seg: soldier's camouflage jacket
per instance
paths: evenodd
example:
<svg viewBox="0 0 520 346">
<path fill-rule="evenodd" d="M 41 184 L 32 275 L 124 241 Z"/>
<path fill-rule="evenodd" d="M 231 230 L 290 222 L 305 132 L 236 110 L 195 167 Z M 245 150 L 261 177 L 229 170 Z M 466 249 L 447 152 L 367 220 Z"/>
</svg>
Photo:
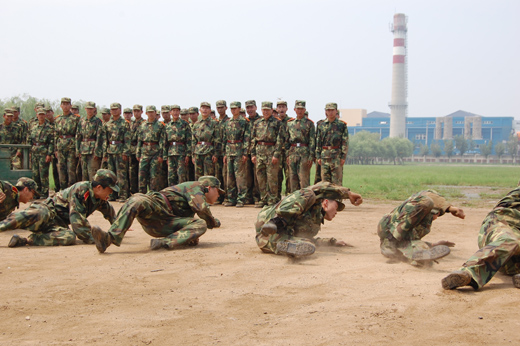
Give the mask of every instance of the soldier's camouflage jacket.
<svg viewBox="0 0 520 346">
<path fill-rule="evenodd" d="M 103 156 L 103 124 L 101 119 L 95 116 L 90 119 L 87 117 L 85 117 L 80 120 L 76 134 L 76 152 L 83 155 L 89 155 L 93 154 L 101 159 Z"/>
<path fill-rule="evenodd" d="M 31 153 L 36 154 L 39 156 L 46 156 L 48 155 L 52 157 L 54 152 L 54 128 L 46 119 L 43 125 L 37 123 L 29 129 L 27 138 L 26 143 L 31 145 Z"/>
<path fill-rule="evenodd" d="M 191 128 L 188 122 L 180 118 L 176 121 L 171 121 L 169 125 L 166 127 L 165 144 L 165 149 L 166 147 L 164 158 L 166 160 L 168 156 L 182 156 L 182 157 L 191 155 L 192 135 Z"/>
<path fill-rule="evenodd" d="M 230 117 L 226 114 L 224 118 L 220 119 L 218 119 L 217 123 L 218 131 L 218 135 L 219 141 L 217 151 L 217 155 L 215 156 L 224 156 L 225 154 L 225 149 L 226 143 L 223 139 L 225 128 L 227 121 L 229 121 Z"/>
<path fill-rule="evenodd" d="M 80 117 L 71 113 L 67 115 L 61 115 L 56 118 L 54 126 L 55 132 L 54 138 L 55 142 L 55 150 L 58 151 L 70 150 L 75 151 L 76 136 L 77 128 L 79 121 Z"/>
<path fill-rule="evenodd" d="M 137 149 L 136 156 L 139 160 L 142 157 L 149 157 L 157 155 L 160 157 L 164 157 L 165 124 L 157 120 L 152 121 L 154 122 L 143 122 L 139 129 Z"/>
<path fill-rule="evenodd" d="M 284 140 L 284 128 L 282 122 L 271 115 L 268 119 L 262 118 L 256 121 L 251 134 L 251 154 L 252 156 L 280 158 L 282 148 Z"/>
<path fill-rule="evenodd" d="M 12 211 L 19 207 L 18 193 L 18 189 L 7 181 L 0 181 L 0 189 L 6 196 L 5 200 L 0 204 L 0 221 L 4 220 Z"/>
<path fill-rule="evenodd" d="M 18 127 L 13 122 L 8 125 L 3 124 L 5 123 L 0 124 L 0 144 L 22 144 L 22 140 L 20 137 L 20 132 Z M 10 149 L 11 156 L 14 156 L 17 152 L 21 152 L 21 150 L 14 149 Z"/>
<path fill-rule="evenodd" d="M 219 144 L 218 131 L 217 122 L 209 116 L 205 119 L 202 119 L 198 121 L 193 125 L 192 130 L 192 151 L 194 155 L 216 155 L 216 151 Z"/>
<path fill-rule="evenodd" d="M 291 119 L 286 124 L 285 152 L 289 155 L 295 154 L 295 155 L 308 157 L 310 160 L 314 160 L 316 147 L 315 142 L 315 129 L 313 121 L 305 117 L 301 119 Z"/>
<path fill-rule="evenodd" d="M 141 125 L 145 122 L 146 122 L 146 120 L 142 118 L 140 118 L 132 121 L 130 126 L 131 134 L 131 140 L 130 151 L 132 155 L 136 155 L 137 151 L 138 138 Z"/>
<path fill-rule="evenodd" d="M 20 118 L 16 121 L 14 121 L 14 124 L 19 127 L 19 135 L 21 139 L 22 137 L 22 144 L 23 144 L 27 143 L 25 141 L 27 137 L 28 125 L 27 121 L 26 121 L 23 119 Z"/>
<path fill-rule="evenodd" d="M 224 156 L 243 156 L 247 155 L 249 147 L 250 141 L 250 131 L 249 120 L 240 116 L 236 119 L 233 117 L 228 119 L 224 125 L 222 129 L 222 145 L 224 149 Z"/>
<path fill-rule="evenodd" d="M 318 126 L 316 140 L 316 159 L 340 158 L 341 159 L 346 160 L 348 152 L 349 137 L 347 125 L 346 123 L 336 118 L 332 123 L 327 118 Z"/>
<path fill-rule="evenodd" d="M 108 154 L 115 155 L 113 154 L 125 155 L 130 156 L 130 143 L 131 135 L 129 122 L 127 122 L 122 116 L 117 120 L 112 119 L 105 123 L 103 127 L 103 149 L 104 157 L 108 157 Z"/>
</svg>

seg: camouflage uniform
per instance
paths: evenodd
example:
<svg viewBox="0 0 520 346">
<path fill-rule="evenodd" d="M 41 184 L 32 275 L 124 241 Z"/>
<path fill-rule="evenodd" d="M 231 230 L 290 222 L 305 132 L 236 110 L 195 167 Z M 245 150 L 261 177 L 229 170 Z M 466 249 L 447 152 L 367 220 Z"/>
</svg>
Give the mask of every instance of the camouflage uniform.
<svg viewBox="0 0 520 346">
<path fill-rule="evenodd" d="M 160 184 L 162 163 L 158 162 L 159 158 L 163 159 L 164 155 L 165 126 L 162 122 L 155 120 L 152 122 L 147 121 L 142 124 L 139 132 L 136 156 L 139 161 L 139 189 L 140 193 L 146 193 L 148 187 L 153 191 L 160 191 Z M 151 109 L 149 105 L 147 108 L 147 113 Z"/>
<path fill-rule="evenodd" d="M 310 186 L 299 190 L 292 193 L 275 205 L 265 207 L 260 211 L 255 224 L 257 245 L 264 252 L 278 254 L 277 243 L 288 240 L 295 242 L 308 243 L 319 246 L 322 245 L 332 246 L 336 244 L 336 238 L 315 238 L 324 222 L 322 204 L 323 198 L 332 199 L 338 201 L 338 211 L 343 210 L 344 206 L 341 200 L 348 197 L 348 189 L 328 183 L 321 183 L 316 185 Z M 276 218 L 281 219 L 277 232 L 271 235 L 262 233 L 262 226 L 269 221 Z"/>
<path fill-rule="evenodd" d="M 192 156 L 195 160 L 195 178 L 196 180 L 202 176 L 209 175 L 214 176 L 214 168 L 212 158 L 216 153 L 219 140 L 218 135 L 217 122 L 209 116 L 205 119 L 202 119 L 195 123 L 192 128 L 192 150 L 193 154 Z"/>
<path fill-rule="evenodd" d="M 28 133 L 28 122 L 23 119 L 19 118 L 13 122 L 17 126 L 18 130 L 18 136 L 20 139 L 20 144 L 25 144 Z M 15 169 L 23 169 L 23 151 L 22 151 L 20 156 L 15 156 L 12 161 L 14 170 Z M 16 107 L 12 107 L 12 109 L 18 111 L 16 112 L 20 112 L 20 107 L 14 106 Z"/>
<path fill-rule="evenodd" d="M 5 196 L 4 201 L 0 203 L 0 221 L 2 221 L 10 214 L 16 209 L 19 208 L 19 190 L 24 189 L 26 186 L 35 191 L 38 191 L 38 186 L 34 180 L 28 178 L 22 177 L 17 182 L 16 186 L 14 186 L 10 183 L 6 181 L 0 181 L 0 190 Z"/>
<path fill-rule="evenodd" d="M 15 125 L 14 121 L 9 124 L 10 125 L 5 125 L 5 123 L 0 124 L 0 144 L 22 144 L 22 139 L 20 138 L 20 134 L 19 127 Z M 14 148 L 10 150 L 11 154 L 11 165 L 13 165 L 13 161 L 17 154 L 21 155 L 22 152 L 19 148 L 18 150 Z M 12 114 L 10 109 L 6 113 Z"/>
<path fill-rule="evenodd" d="M 289 176 L 290 172 L 289 171 L 289 166 L 287 162 L 287 150 L 283 146 L 280 158 L 280 168 L 278 176 L 279 185 L 278 190 L 278 197 L 280 200 L 281 195 L 284 177 L 285 175 L 285 195 L 291 193 L 291 188 Z M 286 115 L 283 117 L 278 117 L 286 129 L 288 122 L 295 119 L 290 117 Z M 284 101 L 280 101 L 283 102 L 287 103 Z M 280 102 L 277 103 L 280 104 Z"/>
<path fill-rule="evenodd" d="M 413 262 L 412 258 L 414 253 L 419 251 L 431 249 L 432 244 L 421 240 L 424 236 L 430 233 L 434 215 L 431 211 L 439 212 L 441 217 L 451 205 L 443 197 L 433 190 L 425 190 L 411 196 L 388 214 L 384 215 L 378 225 L 377 232 L 380 238 L 380 243 L 381 253 L 386 257 L 399 259 L 405 261 Z"/>
<path fill-rule="evenodd" d="M 71 113 L 61 115 L 56 118 L 54 129 L 55 129 L 55 133 L 54 137 L 55 141 L 55 149 L 58 155 L 58 161 L 57 165 L 60 181 L 60 185 L 62 189 L 66 188 L 72 185 L 77 181 L 76 173 L 77 161 L 78 163 L 77 157 L 75 141 L 76 134 L 79 121 L 79 117 Z"/>
<path fill-rule="evenodd" d="M 39 193 L 45 197 L 49 195 L 49 169 L 51 161 L 47 162 L 47 155 L 52 159 L 54 151 L 54 129 L 49 122 L 45 119 L 43 126 L 38 123 L 30 128 L 26 142 L 31 145 L 31 163 L 33 178 L 40 188 Z"/>
<path fill-rule="evenodd" d="M 82 168 L 82 181 L 92 181 L 97 171 L 100 167 L 101 161 L 103 157 L 103 127 L 102 120 L 98 118 L 94 115 L 90 120 L 88 117 L 81 118 L 76 135 L 76 150 L 80 155 L 80 160 Z M 91 102 L 87 102 L 85 108 L 95 108 L 95 103 Z"/>
<path fill-rule="evenodd" d="M 255 123 L 251 135 L 251 153 L 252 157 L 256 157 L 256 173 L 258 181 L 258 186 L 260 193 L 260 203 L 264 205 L 274 205 L 278 200 L 278 172 L 280 162 L 273 164 L 271 159 L 274 157 L 280 160 L 280 155 L 284 140 L 284 131 L 282 123 L 272 115 L 269 119 L 261 118 Z"/>
<path fill-rule="evenodd" d="M 248 153 L 248 160 L 246 163 L 246 180 L 248 189 L 247 194 L 247 199 L 248 203 L 258 203 L 260 200 L 260 191 L 259 189 L 257 175 L 255 167 L 251 160 L 252 155 L 251 154 L 251 146 Z M 250 131 L 252 135 L 253 128 L 256 122 L 262 118 L 257 112 L 253 118 L 249 117 L 249 121 Z M 246 101 L 246 107 L 248 104 L 248 102 L 255 102 L 253 101 Z"/>
<path fill-rule="evenodd" d="M 55 155 L 56 151 L 56 147 L 54 147 L 54 149 L 55 153 L 53 153 L 50 167 L 52 167 L 52 174 L 54 182 L 54 191 L 59 191 L 61 188 L 61 186 L 59 178 L 59 172 L 57 163 L 58 161 L 57 157 Z M 55 135 L 55 119 L 57 119 L 48 113 L 46 115 L 49 122 L 53 130 L 53 134 Z M 49 108 L 45 108 L 43 109 L 47 112 L 51 111 L 53 109 Z M 56 139 L 54 137 L 54 143 L 56 143 Z"/>
<path fill-rule="evenodd" d="M 130 126 L 131 136 L 130 154 L 129 161 L 129 189 L 131 194 L 139 192 L 139 162 L 136 157 L 138 140 L 139 130 L 141 126 L 146 120 L 142 118 L 133 120 Z M 135 110 L 142 110 L 142 105 L 134 105 L 133 108 Z"/>
<path fill-rule="evenodd" d="M 230 117 L 226 114 L 223 118 L 219 118 L 217 123 L 218 129 L 218 133 L 219 143 L 217 151 L 217 161 L 214 165 L 215 169 L 215 177 L 221 181 L 225 190 L 228 191 L 227 178 L 227 163 L 224 163 L 223 158 L 225 155 L 225 147 L 226 143 L 222 139 L 225 134 L 224 132 L 226 127 L 226 123 L 229 121 Z M 217 102 L 217 106 L 219 106 L 219 101 Z M 226 101 L 220 101 L 220 102 L 224 102 L 224 106 Z M 218 201 L 222 202 L 224 198 Z"/>
<path fill-rule="evenodd" d="M 85 181 L 77 183 L 66 189 L 60 191 L 53 197 L 40 202 L 33 203 L 26 209 L 12 214 L 0 223 L 0 231 L 19 229 L 25 229 L 33 232 L 23 244 L 10 242 L 10 247 L 28 244 L 38 246 L 75 245 L 76 236 L 85 243 L 92 244 L 93 240 L 91 233 L 91 227 L 87 219 L 96 210 L 100 211 L 109 222 L 113 222 L 115 215 L 114 209 L 107 201 L 95 198 L 92 183 Z M 109 175 L 111 188 L 116 182 L 115 175 L 111 172 L 104 170 L 97 173 L 95 180 L 101 182 Z M 67 226 L 72 225 L 72 232 Z"/>
<path fill-rule="evenodd" d="M 315 156 L 315 133 L 314 124 L 311 119 L 305 118 L 292 120 L 287 123 L 286 134 L 285 148 L 289 162 L 289 176 L 291 191 L 296 191 L 310 185 L 310 169 L 309 162 L 311 166 Z"/>
<path fill-rule="evenodd" d="M 179 118 L 179 119 L 170 123 L 165 130 L 165 151 L 164 160 L 167 160 L 168 168 L 168 186 L 176 185 L 187 181 L 188 175 L 187 167 L 185 159 L 191 154 L 191 144 L 192 137 L 191 128 L 188 122 Z"/>
<path fill-rule="evenodd" d="M 316 184 L 321 181 L 321 166 L 316 160 L 315 167 L 315 175 L 314 184 Z M 326 119 L 321 119 L 323 120 L 319 120 L 316 124 L 316 133 L 317 131 L 317 130 L 320 126 Z M 342 179 L 341 180 L 342 182 Z"/>
<path fill-rule="evenodd" d="M 200 182 L 187 182 L 164 189 L 158 192 L 151 191 L 146 194 L 133 194 L 121 208 L 108 232 L 110 243 L 120 246 L 125 235 L 136 217 L 146 233 L 161 240 L 162 246 L 171 249 L 181 245 L 196 244 L 198 238 L 204 234 L 208 228 L 218 228 L 221 224 L 212 214 L 206 200 L 205 193 L 207 188 Z M 200 219 L 194 218 L 195 212 Z"/>
</svg>

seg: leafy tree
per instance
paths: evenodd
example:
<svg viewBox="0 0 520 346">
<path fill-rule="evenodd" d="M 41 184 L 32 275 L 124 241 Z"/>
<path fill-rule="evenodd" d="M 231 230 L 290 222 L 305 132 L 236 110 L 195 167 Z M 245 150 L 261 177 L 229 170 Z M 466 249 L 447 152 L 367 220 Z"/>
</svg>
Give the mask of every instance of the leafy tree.
<svg viewBox="0 0 520 346">
<path fill-rule="evenodd" d="M 430 150 L 430 148 L 426 145 L 420 144 L 419 155 L 421 156 L 425 156 L 429 154 Z"/>
<path fill-rule="evenodd" d="M 444 140 L 444 151 L 447 157 L 449 158 L 453 156 L 454 152 L 454 145 L 453 140 Z"/>
<path fill-rule="evenodd" d="M 498 158 L 500 158 L 504 155 L 506 146 L 505 145 L 504 143 L 500 142 L 496 144 L 494 150 L 495 148 L 495 152 Z"/>
<path fill-rule="evenodd" d="M 507 147 L 508 151 L 512 158 L 516 157 L 518 153 L 518 138 L 516 134 L 512 134 L 509 138 L 507 142 Z"/>
<path fill-rule="evenodd" d="M 492 141 L 489 141 L 488 144 L 482 144 L 480 147 L 480 151 L 481 155 L 482 155 L 487 159 L 490 154 L 491 156 L 493 145 Z"/>
<path fill-rule="evenodd" d="M 454 137 L 456 147 L 459 151 L 461 156 L 463 156 L 466 151 L 468 150 L 469 146 L 467 141 L 464 137 L 463 135 L 458 135 Z"/>
<path fill-rule="evenodd" d="M 442 155 L 442 151 L 441 147 L 439 143 L 432 143 L 430 147 L 431 152 L 434 157 L 440 157 Z"/>
</svg>

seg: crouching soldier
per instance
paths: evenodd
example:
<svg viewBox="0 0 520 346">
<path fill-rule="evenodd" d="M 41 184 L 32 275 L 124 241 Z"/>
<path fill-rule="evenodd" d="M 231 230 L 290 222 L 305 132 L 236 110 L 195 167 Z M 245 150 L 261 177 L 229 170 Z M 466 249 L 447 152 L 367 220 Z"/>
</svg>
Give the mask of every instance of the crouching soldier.
<svg viewBox="0 0 520 346">
<path fill-rule="evenodd" d="M 126 233 L 136 217 L 145 232 L 158 239 L 152 239 L 150 246 L 153 251 L 162 248 L 171 249 L 183 245 L 197 245 L 200 237 L 206 232 L 207 228 L 220 228 L 220 221 L 213 217 L 208 205 L 212 205 L 224 191 L 220 187 L 220 181 L 212 176 L 201 176 L 198 181 L 187 182 L 166 188 L 158 192 L 150 191 L 146 194 L 138 193 L 131 196 L 120 209 L 114 222 L 107 233 L 96 227 L 92 230 L 97 249 L 101 254 L 112 244 L 120 246 Z M 201 219 L 194 219 L 195 212 Z"/>
<path fill-rule="evenodd" d="M 2 221 L 17 208 L 19 207 L 19 203 L 27 203 L 33 200 L 34 197 L 39 198 L 38 187 L 35 181 L 26 177 L 22 177 L 17 182 L 15 186 L 6 181 L 0 181 L 0 221 Z"/>
<path fill-rule="evenodd" d="M 330 221 L 336 216 L 337 212 L 344 209 L 343 199 L 349 199 L 353 205 L 358 206 L 363 202 L 361 195 L 352 192 L 347 188 L 335 185 L 328 182 L 323 182 L 294 192 L 275 205 L 264 207 L 259 214 L 255 225 L 256 231 L 256 242 L 260 249 L 265 252 L 295 257 L 312 255 L 315 251 L 316 246 L 326 245 L 331 246 L 346 246 L 345 241 L 339 241 L 334 238 L 314 238 L 318 233 L 324 220 Z"/>
<path fill-rule="evenodd" d="M 19 229 L 25 229 L 33 232 L 27 239 L 14 234 L 7 246 L 14 247 L 27 245 L 40 246 L 74 245 L 77 237 L 85 243 L 90 244 L 94 243 L 91 232 L 91 226 L 86 218 L 96 210 L 100 211 L 109 222 L 113 222 L 115 215 L 114 209 L 107 201 L 108 197 L 113 191 L 118 192 L 117 180 L 115 175 L 112 171 L 100 169 L 95 176 L 93 181 L 86 181 L 75 183 L 70 187 L 60 191 L 51 198 L 33 203 L 25 210 L 10 214 L 6 219 L 0 222 L 0 231 Z M 67 227 L 72 224 L 72 231 Z"/>
</svg>

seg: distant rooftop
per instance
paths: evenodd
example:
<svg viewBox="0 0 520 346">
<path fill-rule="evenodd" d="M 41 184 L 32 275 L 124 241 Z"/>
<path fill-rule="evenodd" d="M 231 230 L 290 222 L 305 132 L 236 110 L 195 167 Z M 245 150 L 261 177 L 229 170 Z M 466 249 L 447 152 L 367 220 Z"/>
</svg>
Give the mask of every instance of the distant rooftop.
<svg viewBox="0 0 520 346">
<path fill-rule="evenodd" d="M 482 116 L 472 113 L 461 110 L 459 110 L 457 111 L 452 113 L 445 116 L 446 117 L 458 117 L 475 116 Z"/>
<path fill-rule="evenodd" d="M 386 117 L 390 117 L 390 113 L 378 112 L 379 111 L 374 111 L 369 113 L 365 116 L 368 118 L 377 118 Z"/>
</svg>

